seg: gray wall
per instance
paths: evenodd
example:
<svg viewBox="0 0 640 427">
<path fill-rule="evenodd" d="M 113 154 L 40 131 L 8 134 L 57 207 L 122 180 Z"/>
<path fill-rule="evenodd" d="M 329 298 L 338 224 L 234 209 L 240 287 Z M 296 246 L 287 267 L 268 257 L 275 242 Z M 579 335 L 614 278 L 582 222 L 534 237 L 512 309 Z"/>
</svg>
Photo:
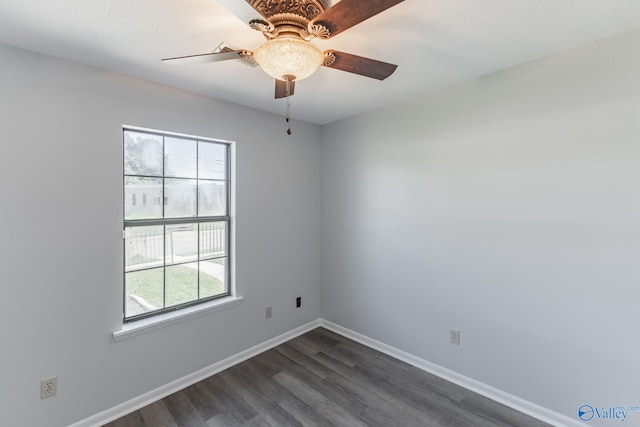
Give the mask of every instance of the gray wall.
<svg viewBox="0 0 640 427">
<path fill-rule="evenodd" d="M 640 343 L 637 332 L 640 321 L 640 158 L 640 32 L 636 31 L 494 74 L 323 127 L 323 263 L 322 312 L 323 318 L 576 420 L 579 405 L 640 405 Z M 448 328 L 461 329 L 461 346 L 448 344 Z"/>
<path fill-rule="evenodd" d="M 321 128 L 294 122 L 294 134 L 287 138 L 284 118 L 0 45 L 0 190 L 2 229 L 0 240 L 0 273 L 3 305 L 0 314 L 2 329 L 1 349 L 0 424 L 10 426 L 63 426 L 95 414 L 320 317 L 320 272 Z M 122 128 L 124 124 L 237 141 L 237 289 L 246 298 L 241 305 L 114 343 L 111 333 L 120 328 L 122 305 Z M 40 379 L 58 375 L 58 396 L 40 401 Z M 264 306 L 273 305 L 273 319 L 264 321 Z M 303 296 L 303 309 L 295 309 L 295 296 Z"/>
</svg>

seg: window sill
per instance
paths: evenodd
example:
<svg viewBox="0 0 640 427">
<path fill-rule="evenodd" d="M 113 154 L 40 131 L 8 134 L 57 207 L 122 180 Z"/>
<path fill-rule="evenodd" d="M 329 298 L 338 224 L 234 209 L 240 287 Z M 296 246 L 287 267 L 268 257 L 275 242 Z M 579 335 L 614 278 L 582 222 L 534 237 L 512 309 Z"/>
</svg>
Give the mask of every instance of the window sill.
<svg viewBox="0 0 640 427">
<path fill-rule="evenodd" d="M 210 302 L 190 307 L 174 312 L 162 314 L 133 322 L 123 324 L 121 330 L 113 332 L 114 341 L 121 341 L 137 335 L 145 333 L 168 326 L 182 321 L 213 312 L 239 305 L 243 301 L 243 296 L 230 296 Z"/>
</svg>

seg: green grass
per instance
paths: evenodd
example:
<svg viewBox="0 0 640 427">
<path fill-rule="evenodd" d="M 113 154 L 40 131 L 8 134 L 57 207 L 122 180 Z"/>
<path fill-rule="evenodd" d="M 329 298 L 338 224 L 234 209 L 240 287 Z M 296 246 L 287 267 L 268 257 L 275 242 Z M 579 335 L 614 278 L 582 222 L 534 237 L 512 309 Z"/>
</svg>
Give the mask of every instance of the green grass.
<svg viewBox="0 0 640 427">
<path fill-rule="evenodd" d="M 181 265 L 166 267 L 166 300 L 163 306 L 163 269 L 161 268 L 126 273 L 126 293 L 136 295 L 157 308 L 169 307 L 198 299 L 198 270 Z M 225 292 L 224 284 L 216 278 L 203 272 L 200 276 L 200 298 L 217 295 Z"/>
</svg>

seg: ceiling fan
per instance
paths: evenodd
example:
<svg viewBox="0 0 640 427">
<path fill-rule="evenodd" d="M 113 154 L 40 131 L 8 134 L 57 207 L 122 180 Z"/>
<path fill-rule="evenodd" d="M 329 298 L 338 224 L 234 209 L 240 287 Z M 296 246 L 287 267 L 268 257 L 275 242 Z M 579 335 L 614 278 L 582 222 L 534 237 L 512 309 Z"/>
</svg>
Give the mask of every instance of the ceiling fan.
<svg viewBox="0 0 640 427">
<path fill-rule="evenodd" d="M 316 39 L 328 39 L 405 0 L 342 0 L 328 8 L 328 0 L 217 0 L 224 6 L 247 23 L 252 29 L 262 32 L 267 41 L 253 50 L 238 50 L 224 47 L 210 53 L 162 59 L 168 63 L 199 62 L 213 62 L 236 59 L 241 60 L 251 65 L 258 65 L 268 74 L 276 79 L 275 98 L 287 98 L 294 94 L 294 83 L 311 75 L 321 66 L 348 72 L 380 80 L 384 80 L 396 70 L 397 65 L 334 50 L 322 51 L 309 41 Z"/>
</svg>

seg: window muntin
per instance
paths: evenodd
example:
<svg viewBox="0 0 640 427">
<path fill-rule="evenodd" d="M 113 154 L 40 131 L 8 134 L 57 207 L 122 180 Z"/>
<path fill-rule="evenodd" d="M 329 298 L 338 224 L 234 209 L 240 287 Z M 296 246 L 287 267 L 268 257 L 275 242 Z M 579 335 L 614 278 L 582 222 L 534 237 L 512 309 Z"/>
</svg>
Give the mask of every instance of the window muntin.
<svg viewBox="0 0 640 427">
<path fill-rule="evenodd" d="M 131 321 L 229 295 L 229 231 L 230 227 L 229 204 L 229 162 L 230 157 L 229 144 L 212 140 L 125 128 L 123 132 L 124 152 L 124 322 Z"/>
</svg>

